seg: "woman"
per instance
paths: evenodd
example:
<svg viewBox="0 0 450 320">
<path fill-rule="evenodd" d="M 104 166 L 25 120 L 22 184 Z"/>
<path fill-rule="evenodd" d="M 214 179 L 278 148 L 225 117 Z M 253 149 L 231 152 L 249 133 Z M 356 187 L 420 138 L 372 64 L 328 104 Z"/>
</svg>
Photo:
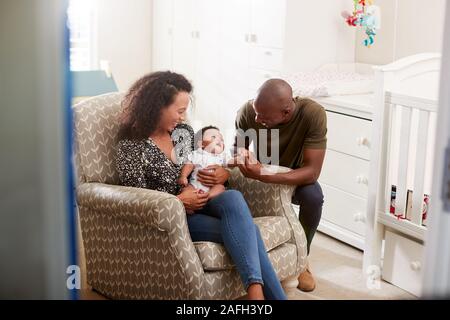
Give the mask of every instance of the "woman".
<svg viewBox="0 0 450 320">
<path fill-rule="evenodd" d="M 246 290 L 248 299 L 287 299 L 269 259 L 258 228 L 254 223 L 245 200 L 238 191 L 228 190 L 208 202 L 208 193 L 200 193 L 189 188 L 183 191 L 177 183 L 182 165 L 192 151 L 194 140 L 192 128 L 183 123 L 190 100 L 192 87 L 189 81 L 181 75 L 167 71 L 152 73 L 138 80 L 131 88 L 124 100 L 124 110 L 122 114 L 117 155 L 117 167 L 121 184 L 127 186 L 147 188 L 170 193 L 177 196 L 183 203 L 186 210 L 195 213 L 187 215 L 188 227 L 193 241 L 208 241 L 223 243 L 235 263 Z M 207 186 L 224 183 L 229 177 L 228 171 L 216 165 L 213 170 L 200 172 L 198 176 L 200 182 Z"/>
</svg>

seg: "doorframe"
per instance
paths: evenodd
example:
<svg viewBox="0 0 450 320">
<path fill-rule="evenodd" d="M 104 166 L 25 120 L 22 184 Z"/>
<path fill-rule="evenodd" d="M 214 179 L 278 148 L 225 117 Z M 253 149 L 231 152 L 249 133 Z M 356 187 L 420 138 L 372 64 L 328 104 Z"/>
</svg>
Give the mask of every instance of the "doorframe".
<svg viewBox="0 0 450 320">
<path fill-rule="evenodd" d="M 450 210 L 446 210 L 444 206 L 445 199 L 443 189 L 448 182 L 450 175 L 450 168 L 445 166 L 445 158 L 450 159 L 450 91 L 448 87 L 450 80 L 450 43 L 443 40 L 443 52 L 442 56 L 440 90 L 437 129 L 437 135 L 442 138 L 436 140 L 436 150 L 434 166 L 432 194 L 434 195 L 429 207 L 430 217 L 430 224 L 427 232 L 425 244 L 425 254 L 423 276 L 422 297 L 427 298 L 450 298 Z M 448 39 L 450 36 L 450 7 L 447 3 L 446 8 L 444 34 L 443 39 Z"/>
</svg>

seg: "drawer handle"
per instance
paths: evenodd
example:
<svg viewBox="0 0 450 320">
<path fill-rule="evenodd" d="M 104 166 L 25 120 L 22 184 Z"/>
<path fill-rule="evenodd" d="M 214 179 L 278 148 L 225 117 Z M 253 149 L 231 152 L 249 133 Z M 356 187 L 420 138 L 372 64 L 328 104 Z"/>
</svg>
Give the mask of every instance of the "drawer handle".
<svg viewBox="0 0 450 320">
<path fill-rule="evenodd" d="M 419 271 L 421 268 L 421 263 L 418 261 L 415 261 L 411 262 L 410 266 L 413 271 Z"/>
<path fill-rule="evenodd" d="M 366 219 L 364 214 L 359 212 L 359 213 L 354 214 L 353 218 L 355 222 L 361 222 L 365 223 L 365 221 Z"/>
<path fill-rule="evenodd" d="M 357 137 L 357 142 L 358 146 L 365 146 L 370 147 L 370 143 L 368 138 L 364 137 L 359 137 L 358 139 Z"/>
<path fill-rule="evenodd" d="M 356 180 L 358 184 L 363 184 L 368 185 L 368 178 L 363 175 L 360 175 L 356 177 Z"/>
</svg>

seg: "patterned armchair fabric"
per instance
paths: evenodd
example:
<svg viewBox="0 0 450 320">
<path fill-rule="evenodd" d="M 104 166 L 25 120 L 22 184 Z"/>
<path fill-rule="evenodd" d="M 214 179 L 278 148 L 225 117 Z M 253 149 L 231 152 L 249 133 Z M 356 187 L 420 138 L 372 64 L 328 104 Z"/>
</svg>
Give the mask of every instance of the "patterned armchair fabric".
<svg viewBox="0 0 450 320">
<path fill-rule="evenodd" d="M 123 94 L 114 93 L 100 96 L 84 101 L 73 107 L 75 123 L 75 149 L 78 179 L 77 192 L 77 202 L 86 259 L 87 281 L 95 289 L 106 296 L 119 299 L 233 299 L 245 294 L 239 275 L 223 245 L 209 242 L 192 242 L 187 225 L 183 204 L 173 195 L 152 190 L 118 186 L 118 178 L 115 169 L 115 150 L 118 122 Z M 302 228 L 290 204 L 293 187 L 267 184 L 244 178 L 238 170 L 233 170 L 230 182 L 231 187 L 242 192 L 255 218 L 277 274 L 282 281 L 297 275 L 306 267 L 306 239 Z"/>
</svg>

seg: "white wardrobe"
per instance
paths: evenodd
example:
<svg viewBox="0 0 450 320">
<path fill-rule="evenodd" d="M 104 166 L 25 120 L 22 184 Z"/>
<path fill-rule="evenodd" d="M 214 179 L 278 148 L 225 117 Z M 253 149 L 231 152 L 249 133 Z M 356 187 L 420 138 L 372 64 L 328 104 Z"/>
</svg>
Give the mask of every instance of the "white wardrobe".
<svg viewBox="0 0 450 320">
<path fill-rule="evenodd" d="M 193 82 L 195 102 L 191 121 L 195 130 L 201 126 L 211 124 L 218 126 L 225 132 L 228 142 L 233 134 L 236 111 L 249 99 L 253 98 L 258 87 L 267 79 L 296 72 L 313 70 L 326 63 L 354 61 L 355 31 L 343 22 L 340 12 L 350 8 L 347 0 L 334 0 L 312 1 L 306 0 L 153 0 L 153 70 L 170 70 L 184 74 Z"/>
</svg>

